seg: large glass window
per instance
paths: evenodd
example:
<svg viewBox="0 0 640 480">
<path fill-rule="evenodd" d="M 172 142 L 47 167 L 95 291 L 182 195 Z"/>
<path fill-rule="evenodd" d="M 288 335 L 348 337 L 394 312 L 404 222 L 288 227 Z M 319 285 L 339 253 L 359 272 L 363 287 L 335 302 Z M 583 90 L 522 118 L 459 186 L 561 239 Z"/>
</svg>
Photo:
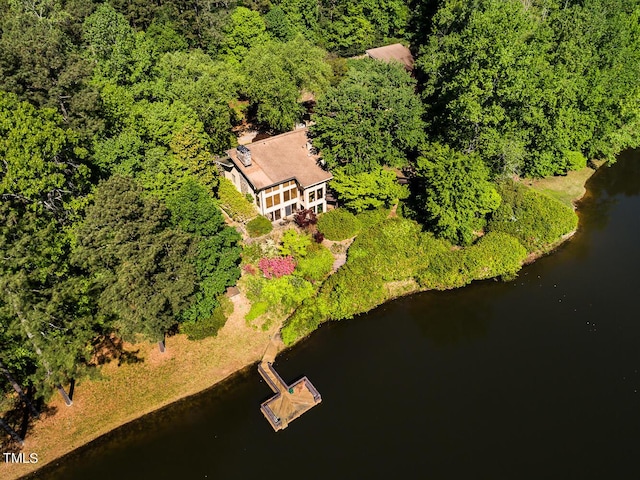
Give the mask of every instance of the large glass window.
<svg viewBox="0 0 640 480">
<path fill-rule="evenodd" d="M 284 200 L 282 201 L 286 202 L 293 199 L 297 198 L 297 190 L 298 189 L 294 188 L 293 189 L 287 190 L 283 192 L 283 196 Z"/>
<path fill-rule="evenodd" d="M 323 189 L 321 188 L 317 190 L 317 198 L 319 199 L 323 198 Z"/>
<path fill-rule="evenodd" d="M 274 216 L 275 220 L 280 220 L 281 218 L 281 209 L 278 209 L 274 211 Z"/>
<path fill-rule="evenodd" d="M 309 202 L 314 202 L 315 200 L 315 192 L 311 191 L 313 192 L 309 192 Z"/>
<path fill-rule="evenodd" d="M 318 205 L 317 206 L 317 212 L 318 214 L 323 213 L 323 206 L 324 205 L 320 204 Z"/>
<path fill-rule="evenodd" d="M 266 207 L 269 208 L 273 206 L 278 205 L 281 203 L 281 197 L 280 193 L 277 193 L 271 196 L 267 197 L 266 198 Z"/>
</svg>

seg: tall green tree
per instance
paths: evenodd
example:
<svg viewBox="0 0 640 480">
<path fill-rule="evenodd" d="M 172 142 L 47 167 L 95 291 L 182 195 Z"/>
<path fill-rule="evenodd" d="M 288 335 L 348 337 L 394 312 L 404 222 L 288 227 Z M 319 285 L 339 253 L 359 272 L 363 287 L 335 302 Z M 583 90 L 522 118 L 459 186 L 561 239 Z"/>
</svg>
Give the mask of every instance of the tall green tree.
<svg viewBox="0 0 640 480">
<path fill-rule="evenodd" d="M 547 81 L 551 72 L 544 58 L 544 45 L 536 45 L 536 30 L 542 27 L 534 12 L 526 10 L 520 2 L 484 0 L 473 4 L 460 4 L 452 1 L 443 3 L 433 19 L 432 33 L 424 42 L 417 63 L 424 76 L 423 93 L 428 109 L 431 130 L 443 141 L 460 151 L 480 153 L 483 159 L 497 171 L 509 174 L 518 173 L 525 169 L 526 157 L 532 154 L 527 148 L 534 133 L 524 126 L 523 115 L 534 117 L 543 114 L 537 101 L 529 104 L 531 97 L 537 95 L 536 76 L 542 76 L 542 81 Z"/>
<path fill-rule="evenodd" d="M 267 32 L 265 22 L 259 12 L 251 10 L 245 7 L 237 7 L 231 15 L 229 21 L 226 25 L 224 31 L 224 39 L 221 46 L 222 51 L 230 61 L 241 62 L 251 48 L 260 45 L 269 39 Z"/>
<path fill-rule="evenodd" d="M 193 50 L 189 52 L 178 52 L 168 53 L 160 58 L 156 66 L 156 85 L 153 90 L 156 98 L 171 100 L 179 100 L 192 108 L 202 123 L 211 140 L 211 146 L 214 152 L 221 153 L 232 145 L 232 112 L 229 106 L 230 102 L 237 97 L 237 93 L 241 82 L 241 76 L 236 68 L 222 62 L 214 62 L 210 56 L 200 50 Z"/>
<path fill-rule="evenodd" d="M 530 176 L 563 174 L 576 165 L 571 160 L 581 153 L 591 158 L 605 156 L 610 158 L 622 148 L 638 144 L 640 140 L 635 133 L 638 122 L 637 100 L 640 82 L 637 68 L 640 52 L 637 1 L 609 0 L 591 0 L 579 3 L 548 1 L 528 4 L 515 0 L 504 1 L 486 0 L 470 3 L 452 1 L 443 2 L 433 17 L 429 36 L 417 33 L 416 40 L 421 44 L 417 64 L 423 83 L 423 93 L 430 121 L 430 130 L 434 138 L 460 151 L 477 152 L 495 173 L 504 175 L 523 174 Z"/>
<path fill-rule="evenodd" d="M 186 321 L 196 322 L 208 319 L 220 305 L 219 298 L 229 286 L 235 285 L 240 275 L 239 263 L 241 250 L 239 243 L 241 237 L 236 230 L 226 225 L 220 209 L 205 188 L 193 181 L 187 181 L 168 202 L 173 220 L 182 230 L 191 234 L 195 237 L 196 254 L 191 258 L 197 275 L 197 288 L 193 304 L 181 313 L 181 317 Z"/>
<path fill-rule="evenodd" d="M 431 144 L 424 148 L 423 153 L 418 159 L 416 175 L 418 180 L 417 205 L 424 217 L 425 222 L 437 235 L 460 245 L 469 245 L 486 224 L 486 216 L 499 207 L 501 199 L 493 184 L 489 180 L 489 170 L 476 154 L 464 154 L 438 144 Z"/>
<path fill-rule="evenodd" d="M 407 24 L 410 16 L 409 6 L 405 0 L 376 0 L 356 2 L 345 0 L 274 0 L 275 8 L 283 10 L 287 22 L 296 31 L 303 34 L 327 50 L 345 56 L 361 55 L 366 49 L 392 42 L 405 37 Z"/>
<path fill-rule="evenodd" d="M 345 77 L 338 86 L 331 88 L 319 100 L 313 117 L 316 123 L 310 130 L 314 145 L 319 148 L 329 168 L 343 167 L 346 174 L 353 174 L 371 171 L 383 165 L 398 167 L 409 165 L 408 159 L 424 139 L 423 108 L 415 90 L 415 82 L 404 69 L 399 66 L 367 59 L 352 62 Z"/>
<path fill-rule="evenodd" d="M 86 19 L 83 25 L 83 35 L 90 58 L 94 64 L 94 82 L 100 85 L 112 83 L 119 85 L 131 85 L 147 80 L 159 52 L 154 47 L 153 40 L 146 38 L 143 32 L 136 33 L 123 15 L 119 13 L 108 3 L 104 3 Z"/>
<path fill-rule="evenodd" d="M 82 374 L 91 354 L 91 342 L 101 331 L 86 279 L 69 264 L 70 243 L 67 230 L 76 215 L 72 205 L 88 190 L 89 168 L 82 162 L 86 152 L 77 146 L 78 138 L 75 133 L 62 127 L 63 119 L 50 108 L 38 109 L 10 94 L 0 93 L 0 216 L 0 253 L 3 259 L 0 266 L 0 290 L 4 293 L 0 305 L 0 327 L 13 341 L 0 347 L 0 359 L 19 373 L 22 379 L 35 385 L 41 395 L 46 395 L 54 388 Z"/>
<path fill-rule="evenodd" d="M 23 373 L 28 373 L 27 381 L 35 386 L 39 395 L 47 396 L 54 388 L 59 389 L 69 404 L 61 385 L 85 374 L 92 351 L 91 342 L 103 332 L 100 320 L 95 314 L 95 308 L 87 280 L 69 265 L 69 237 L 54 220 L 24 209 L 9 202 L 3 202 L 0 207 L 0 254 L 4 255 L 0 272 L 0 288 L 3 292 L 3 300 L 0 304 L 0 322 L 20 340 L 20 344 L 4 345 L 0 351 L 0 357 L 14 365 L 21 365 Z"/>
<path fill-rule="evenodd" d="M 112 91 L 119 96 L 114 102 L 123 102 L 121 126 L 115 127 L 113 136 L 98 140 L 95 146 L 95 160 L 103 169 L 122 175 L 135 177 L 145 189 L 152 191 L 162 198 L 166 198 L 177 190 L 184 181 L 192 175 L 212 190 L 216 188 L 218 179 L 210 149 L 210 138 L 204 130 L 204 126 L 192 109 L 181 101 L 152 101 L 144 100 L 128 102 L 122 95 L 127 95 L 122 87 Z"/>
<path fill-rule="evenodd" d="M 114 323 L 118 330 L 125 338 L 134 339 L 136 334 L 141 334 L 147 339 L 159 342 L 160 348 L 164 352 L 164 335 L 176 323 L 180 312 L 191 305 L 196 279 L 193 263 L 188 260 L 193 256 L 193 241 L 189 235 L 171 228 L 169 210 L 155 198 L 146 196 L 142 190 L 133 180 L 126 177 L 114 176 L 99 185 L 95 192 L 93 202 L 87 209 L 86 217 L 75 233 L 77 244 L 74 254 L 75 262 L 91 274 L 94 287 L 98 290 L 98 303 L 102 312 L 114 319 Z"/>
<path fill-rule="evenodd" d="M 351 175 L 346 174 L 340 167 L 332 171 L 334 177 L 330 184 L 331 188 L 337 193 L 340 203 L 346 208 L 357 213 L 368 210 L 391 206 L 399 199 L 406 198 L 409 193 L 407 187 L 397 184 L 396 175 L 393 171 L 378 167 L 369 172 L 364 172 Z"/>
<path fill-rule="evenodd" d="M 21 100 L 26 100 L 38 107 L 54 108 L 62 115 L 66 124 L 88 137 L 100 131 L 102 123 L 99 117 L 100 108 L 99 97 L 95 88 L 90 83 L 92 65 L 82 56 L 80 33 L 83 20 L 94 9 L 90 0 L 82 0 L 26 2 L 2 0 L 0 4 L 0 83 L 2 90 L 17 94 Z"/>
<path fill-rule="evenodd" d="M 0 92 L 0 172 L 0 199 L 17 203 L 33 211 L 47 211 L 59 219 L 66 215 L 64 204 L 86 189 L 89 180 L 90 170 L 85 161 L 87 151 L 79 145 L 78 135 L 73 131 L 64 127 L 62 118 L 52 108 L 37 109 L 28 103 L 19 101 L 16 95 Z"/>
<path fill-rule="evenodd" d="M 250 50 L 243 63 L 246 80 L 244 90 L 251 101 L 257 108 L 257 119 L 278 131 L 286 131 L 292 129 L 295 123 L 301 120 L 304 109 L 300 103 L 301 95 L 305 92 L 320 94 L 328 87 L 331 70 L 325 59 L 326 53 L 321 49 L 313 46 L 300 35 L 288 42 L 271 41 Z"/>
</svg>

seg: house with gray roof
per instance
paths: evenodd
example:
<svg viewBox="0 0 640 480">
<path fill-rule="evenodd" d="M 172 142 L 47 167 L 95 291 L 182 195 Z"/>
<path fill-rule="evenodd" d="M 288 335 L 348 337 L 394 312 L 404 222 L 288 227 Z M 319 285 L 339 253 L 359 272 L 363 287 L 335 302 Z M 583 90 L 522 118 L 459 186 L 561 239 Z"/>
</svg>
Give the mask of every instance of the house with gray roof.
<svg viewBox="0 0 640 480">
<path fill-rule="evenodd" d="M 290 216 L 300 209 L 310 209 L 316 213 L 326 212 L 327 182 L 333 178 L 331 173 L 322 168 L 319 156 L 309 141 L 307 127 L 296 130 L 228 150 L 227 157 L 218 160 L 225 177 L 230 180 L 241 193 L 251 195 L 260 213 L 274 222 Z"/>
</svg>

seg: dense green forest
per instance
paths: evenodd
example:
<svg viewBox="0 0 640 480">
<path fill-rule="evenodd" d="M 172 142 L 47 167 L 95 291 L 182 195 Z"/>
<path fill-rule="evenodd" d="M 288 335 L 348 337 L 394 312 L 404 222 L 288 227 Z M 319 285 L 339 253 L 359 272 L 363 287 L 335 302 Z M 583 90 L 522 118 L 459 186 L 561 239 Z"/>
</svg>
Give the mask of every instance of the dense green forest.
<svg viewBox="0 0 640 480">
<path fill-rule="evenodd" d="M 133 1 L 51 0 L 0 0 L 0 345 L 0 391 L 10 392 L 16 383 L 40 398 L 92 371 L 94 349 L 106 341 L 146 339 L 163 345 L 166 334 L 179 331 L 196 338 L 215 334 L 225 321 L 220 297 L 241 278 L 241 263 L 262 257 L 297 263 L 297 273 L 273 280 L 253 279 L 250 286 L 256 315 L 274 305 L 301 306 L 285 328 L 289 340 L 309 331 L 322 320 L 350 317 L 384 300 L 383 282 L 413 280 L 423 288 L 453 288 L 478 278 L 514 275 L 526 256 L 576 227 L 573 210 L 522 186 L 518 178 L 566 174 L 596 159 L 612 160 L 623 149 L 640 145 L 640 0 L 362 0 Z M 336 241 L 358 235 L 345 266 L 325 281 L 332 261 L 328 251 L 295 236 L 269 252 L 243 246 L 239 232 L 227 225 L 221 207 L 250 221 L 252 212 L 218 175 L 213 158 L 236 144 L 236 132 L 247 124 L 271 133 L 288 132 L 308 114 L 308 98 L 313 98 L 311 138 L 334 176 L 332 186 L 343 208 L 320 217 L 319 229 Z M 359 57 L 366 49 L 399 42 L 409 45 L 417 62 L 412 76 L 399 65 Z M 399 199 L 398 218 L 383 219 Z M 399 171 L 410 179 L 408 187 L 395 182 Z"/>
</svg>

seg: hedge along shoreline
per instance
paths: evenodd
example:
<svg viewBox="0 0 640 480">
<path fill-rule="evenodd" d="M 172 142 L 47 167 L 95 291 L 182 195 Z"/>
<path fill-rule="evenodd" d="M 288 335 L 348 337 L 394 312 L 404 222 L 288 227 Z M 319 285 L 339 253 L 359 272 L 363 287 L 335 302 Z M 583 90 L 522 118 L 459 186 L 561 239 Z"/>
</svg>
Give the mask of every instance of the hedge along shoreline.
<svg viewBox="0 0 640 480">
<path fill-rule="evenodd" d="M 506 280 L 514 278 L 523 266 L 548 253 L 573 235 L 577 229 L 578 218 L 574 210 L 559 201 L 531 188 L 515 182 L 504 182 L 499 185 L 504 202 L 487 227 L 487 233 L 470 246 L 457 249 L 446 241 L 437 239 L 431 234 L 423 232 L 417 223 L 406 219 L 390 218 L 367 229 L 357 237 L 349 250 L 346 264 L 326 280 L 315 297 L 306 300 L 284 323 L 281 333 L 285 345 L 290 345 L 313 332 L 324 321 L 347 319 L 370 310 L 396 297 L 433 289 L 445 290 L 464 286 L 475 280 L 501 277 Z"/>
</svg>

